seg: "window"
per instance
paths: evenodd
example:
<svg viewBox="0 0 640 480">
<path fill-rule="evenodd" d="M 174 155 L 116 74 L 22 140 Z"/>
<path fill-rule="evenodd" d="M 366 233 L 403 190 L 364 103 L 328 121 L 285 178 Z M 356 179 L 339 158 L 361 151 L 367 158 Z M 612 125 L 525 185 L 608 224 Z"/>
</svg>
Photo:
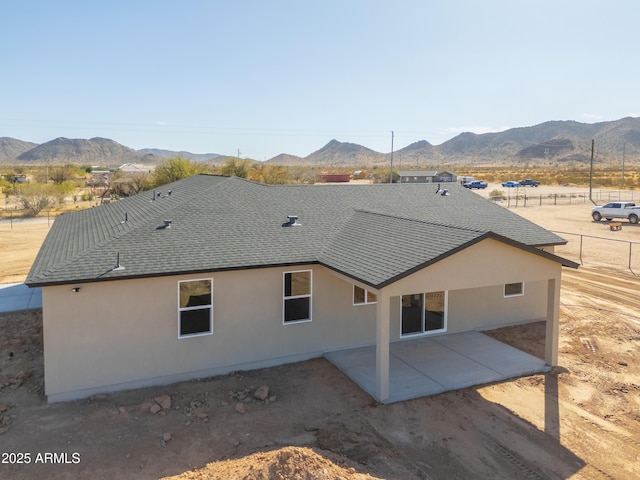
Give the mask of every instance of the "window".
<svg viewBox="0 0 640 480">
<path fill-rule="evenodd" d="M 524 284 L 521 282 L 517 283 L 513 283 L 505 284 L 504 289 L 504 297 L 520 296 L 524 295 Z"/>
<path fill-rule="evenodd" d="M 312 280 L 312 272 L 308 269 L 307 271 L 285 272 L 284 275 L 283 316 L 284 323 L 311 321 L 311 302 Z"/>
<path fill-rule="evenodd" d="M 354 285 L 353 288 L 353 305 L 361 305 L 372 304 L 377 303 L 377 295 L 362 288 L 358 286 Z"/>
<path fill-rule="evenodd" d="M 212 287 L 212 279 L 205 279 L 201 280 L 179 281 L 179 338 L 185 337 L 212 334 L 213 328 Z"/>
<path fill-rule="evenodd" d="M 401 300 L 401 336 L 446 331 L 446 315 L 447 291 L 438 291 L 416 294 L 402 295 Z"/>
</svg>

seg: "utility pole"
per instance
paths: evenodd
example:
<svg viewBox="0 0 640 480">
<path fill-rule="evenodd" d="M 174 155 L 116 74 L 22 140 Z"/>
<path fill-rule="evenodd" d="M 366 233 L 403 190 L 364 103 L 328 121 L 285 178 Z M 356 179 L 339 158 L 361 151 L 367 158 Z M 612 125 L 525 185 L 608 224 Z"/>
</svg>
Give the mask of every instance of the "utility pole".
<svg viewBox="0 0 640 480">
<path fill-rule="evenodd" d="M 390 175 L 390 183 L 393 183 L 393 147 L 394 135 L 394 131 L 391 131 L 391 151 L 390 158 L 391 162 Z"/>
<path fill-rule="evenodd" d="M 622 186 L 624 189 L 625 185 L 625 176 L 624 178 L 625 170 L 625 161 L 626 147 L 626 143 L 624 143 L 623 146 L 622 165 Z"/>
<path fill-rule="evenodd" d="M 592 138 L 591 151 L 590 172 L 589 194 L 589 198 L 591 202 L 595 205 L 597 205 L 595 201 L 593 200 L 592 195 L 592 185 L 593 169 L 594 147 L 595 142 Z"/>
</svg>

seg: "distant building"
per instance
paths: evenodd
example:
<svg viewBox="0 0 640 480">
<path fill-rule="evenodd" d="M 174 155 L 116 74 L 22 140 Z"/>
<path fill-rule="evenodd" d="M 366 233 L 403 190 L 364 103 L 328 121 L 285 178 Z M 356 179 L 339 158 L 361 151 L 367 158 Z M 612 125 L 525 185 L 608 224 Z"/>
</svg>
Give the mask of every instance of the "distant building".
<svg viewBox="0 0 640 480">
<path fill-rule="evenodd" d="M 321 176 L 324 181 L 329 182 L 349 182 L 350 180 L 350 176 L 347 172 L 347 174 L 329 173 L 322 173 Z"/>
<path fill-rule="evenodd" d="M 457 174 L 447 171 L 428 171 L 414 170 L 412 171 L 399 171 L 398 174 L 400 178 L 400 183 L 432 183 L 453 182 L 457 182 Z"/>
<path fill-rule="evenodd" d="M 116 169 L 126 173 L 150 173 L 155 170 L 155 166 L 153 165 L 127 163 L 120 166 Z"/>
</svg>

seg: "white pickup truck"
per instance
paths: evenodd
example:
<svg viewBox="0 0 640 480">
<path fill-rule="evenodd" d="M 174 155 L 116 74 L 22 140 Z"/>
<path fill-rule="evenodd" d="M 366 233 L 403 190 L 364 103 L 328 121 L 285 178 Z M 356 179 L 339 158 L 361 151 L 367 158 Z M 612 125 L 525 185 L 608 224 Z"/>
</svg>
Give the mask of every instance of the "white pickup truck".
<svg viewBox="0 0 640 480">
<path fill-rule="evenodd" d="M 640 206 L 636 206 L 636 204 L 632 202 L 614 202 L 601 206 L 596 206 L 592 208 L 592 219 L 597 222 L 604 218 L 609 221 L 614 218 L 623 218 L 628 219 L 629 223 L 633 224 L 637 224 L 640 217 Z"/>
</svg>

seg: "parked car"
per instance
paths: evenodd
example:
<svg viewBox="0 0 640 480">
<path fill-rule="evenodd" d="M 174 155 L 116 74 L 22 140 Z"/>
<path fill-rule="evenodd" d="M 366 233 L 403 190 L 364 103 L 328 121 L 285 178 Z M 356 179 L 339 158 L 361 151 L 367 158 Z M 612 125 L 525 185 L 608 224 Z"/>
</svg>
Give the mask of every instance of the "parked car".
<svg viewBox="0 0 640 480">
<path fill-rule="evenodd" d="M 509 188 L 514 187 L 519 187 L 520 185 L 520 183 L 515 181 L 508 181 L 501 184 L 503 185 L 501 186 Z"/>
<path fill-rule="evenodd" d="M 487 188 L 488 184 L 487 182 L 481 181 L 473 181 L 471 182 L 465 183 L 462 185 L 466 188 L 471 189 L 483 189 Z"/>
<path fill-rule="evenodd" d="M 525 186 L 538 187 L 540 184 L 540 182 L 530 179 L 525 179 L 521 181 L 520 180 L 519 185 L 525 187 Z"/>
<path fill-rule="evenodd" d="M 628 219 L 629 223 L 634 224 L 638 223 L 640 216 L 640 206 L 636 206 L 636 204 L 632 202 L 614 202 L 601 206 L 596 206 L 592 208 L 592 219 L 597 222 L 604 218 L 609 221 L 615 218 L 623 218 Z"/>
</svg>

